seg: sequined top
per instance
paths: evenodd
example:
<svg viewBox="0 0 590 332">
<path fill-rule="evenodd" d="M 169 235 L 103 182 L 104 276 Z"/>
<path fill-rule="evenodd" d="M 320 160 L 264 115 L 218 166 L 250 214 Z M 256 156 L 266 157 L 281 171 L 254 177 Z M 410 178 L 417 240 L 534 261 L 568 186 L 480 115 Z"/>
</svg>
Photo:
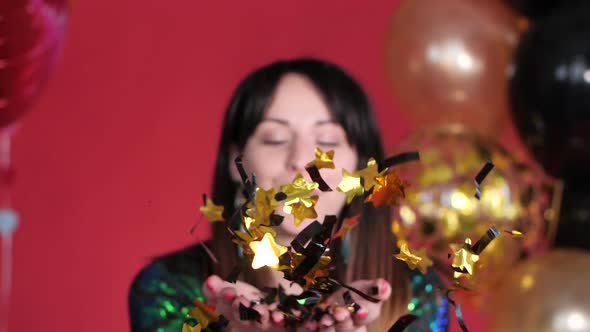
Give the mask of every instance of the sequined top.
<svg viewBox="0 0 590 332">
<path fill-rule="evenodd" d="M 129 311 L 131 328 L 132 332 L 173 332 L 180 331 L 189 311 L 193 308 L 194 299 L 203 300 L 202 285 L 209 273 L 202 268 L 209 265 L 198 263 L 210 260 L 201 246 L 196 245 L 153 260 L 135 278 L 131 286 L 129 294 Z M 425 275 L 417 273 L 411 273 L 411 283 L 413 294 L 407 310 L 420 318 L 403 332 L 420 332 L 424 331 L 441 332 L 447 331 L 448 323 L 448 304 L 445 299 L 437 295 L 436 288 L 441 286 L 439 279 L 431 272 Z"/>
</svg>

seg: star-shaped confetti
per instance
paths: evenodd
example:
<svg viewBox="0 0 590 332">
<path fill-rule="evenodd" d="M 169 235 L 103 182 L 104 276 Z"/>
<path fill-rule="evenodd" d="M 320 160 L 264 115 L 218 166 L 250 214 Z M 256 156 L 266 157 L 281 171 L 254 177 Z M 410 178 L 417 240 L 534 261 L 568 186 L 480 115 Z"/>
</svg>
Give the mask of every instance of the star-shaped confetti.
<svg viewBox="0 0 590 332">
<path fill-rule="evenodd" d="M 248 203 L 246 213 L 245 222 L 248 230 L 251 226 L 266 225 L 270 225 L 270 217 L 271 215 L 279 205 L 275 198 L 277 191 L 273 188 L 266 190 L 260 188 L 256 188 L 256 198 L 254 204 L 251 202 Z"/>
<path fill-rule="evenodd" d="M 206 304 L 198 300 L 194 300 L 195 307 L 189 312 L 189 316 L 198 320 L 199 324 L 191 327 L 188 323 L 184 325 L 188 325 L 189 331 L 201 331 L 201 327 L 206 329 L 210 323 L 215 322 L 219 320 L 219 316 L 216 312 L 215 307 Z M 183 332 L 185 327 L 183 325 Z"/>
<path fill-rule="evenodd" d="M 363 195 L 364 189 L 361 183 L 361 177 L 354 173 L 349 173 L 346 169 L 342 169 L 342 179 L 338 185 L 337 190 L 346 194 L 347 204 L 350 204 L 354 198 L 354 197 Z"/>
<path fill-rule="evenodd" d="M 330 169 L 334 169 L 335 167 L 333 160 L 334 155 L 334 151 L 332 150 L 327 152 L 323 152 L 321 149 L 316 147 L 315 150 L 315 159 L 307 164 L 306 167 L 314 166 L 318 169 L 326 168 Z"/>
<path fill-rule="evenodd" d="M 413 270 L 418 268 L 422 274 L 426 274 L 427 268 L 433 265 L 433 262 L 427 257 L 425 253 L 425 249 L 423 248 L 414 253 L 411 252 L 407 242 L 403 241 L 400 246 L 400 253 L 393 256 L 397 259 L 406 262 L 409 268 Z"/>
<path fill-rule="evenodd" d="M 211 223 L 216 222 L 224 221 L 223 214 L 224 209 L 223 206 L 215 205 L 211 199 L 207 198 L 206 199 L 206 205 L 200 207 L 200 211 Z"/>
<path fill-rule="evenodd" d="M 450 245 L 454 252 L 454 257 L 452 265 L 454 271 L 454 278 L 458 278 L 462 275 L 466 274 L 470 276 L 473 274 L 474 264 L 479 260 L 479 256 L 472 251 L 471 246 L 471 239 L 467 238 L 464 243 L 460 245 L 456 244 L 452 244 Z"/>
<path fill-rule="evenodd" d="M 314 182 L 307 182 L 301 174 L 297 174 L 294 180 L 290 184 L 282 186 L 281 190 L 287 197 L 284 203 L 286 207 L 287 206 L 299 203 L 307 207 L 311 207 L 313 204 L 310 192 L 318 188 L 318 184 Z"/>
<path fill-rule="evenodd" d="M 365 191 L 369 190 L 377 183 L 376 178 L 383 175 L 388 170 L 386 169 L 380 173 L 378 170 L 378 165 L 374 158 L 370 158 L 367 163 L 367 167 L 363 169 L 356 172 L 355 174 L 363 179 L 363 186 Z"/>
<path fill-rule="evenodd" d="M 184 323 L 182 328 L 182 332 L 200 332 L 202 331 L 202 327 L 200 323 L 195 325 L 196 326 L 192 326 L 187 323 Z"/>
<path fill-rule="evenodd" d="M 287 249 L 288 248 L 276 243 L 274 237 L 269 233 L 264 235 L 261 241 L 253 241 L 248 244 L 254 253 L 254 257 L 252 261 L 252 268 L 258 269 L 264 266 L 277 267 L 279 263 L 279 257 L 283 254 L 287 252 Z"/>
<path fill-rule="evenodd" d="M 294 222 L 297 227 L 306 219 L 312 219 L 318 216 L 315 210 L 315 205 L 318 200 L 318 196 L 310 196 L 310 205 L 306 206 L 303 202 L 299 203 L 295 203 L 291 205 L 286 205 L 283 207 L 283 211 L 294 216 Z"/>
<path fill-rule="evenodd" d="M 257 237 L 248 232 L 242 231 L 235 231 L 232 233 L 236 236 L 231 241 L 239 245 L 244 246 L 248 246 L 249 243 L 253 241 L 257 240 Z"/>
<path fill-rule="evenodd" d="M 379 207 L 395 205 L 400 197 L 405 199 L 405 188 L 409 184 L 406 182 L 401 180 L 395 171 L 375 178 L 376 183 L 374 187 L 373 192 L 366 200 L 366 202 L 372 202 L 375 207 Z"/>
<path fill-rule="evenodd" d="M 307 274 L 303 277 L 306 283 L 306 287 L 308 288 L 312 286 L 316 283 L 316 278 L 326 276 L 327 274 L 326 270 L 328 266 L 331 261 L 330 257 L 326 255 L 323 255 Z"/>
</svg>

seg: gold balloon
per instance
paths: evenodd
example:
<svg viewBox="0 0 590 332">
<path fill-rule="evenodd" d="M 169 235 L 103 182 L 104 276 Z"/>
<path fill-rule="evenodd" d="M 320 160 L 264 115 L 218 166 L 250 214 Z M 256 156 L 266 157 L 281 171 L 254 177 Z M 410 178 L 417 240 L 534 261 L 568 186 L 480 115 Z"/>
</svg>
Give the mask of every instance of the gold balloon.
<svg viewBox="0 0 590 332">
<path fill-rule="evenodd" d="M 417 126 L 447 123 L 460 123 L 476 129 L 483 135 L 492 136 L 501 132 L 507 125 L 509 120 L 507 88 L 512 52 L 518 40 L 520 27 L 527 24 L 498 0 L 402 0 L 395 11 L 388 29 L 386 44 L 386 72 L 401 110 Z"/>
<path fill-rule="evenodd" d="M 450 244 L 462 244 L 468 237 L 475 243 L 493 225 L 503 231 L 520 231 L 529 236 L 528 231 L 535 231 L 543 227 L 532 227 L 541 221 L 538 217 L 531 215 L 528 205 L 531 199 L 527 195 L 530 184 L 525 182 L 523 176 L 527 169 L 512 159 L 510 155 L 499 146 L 491 141 L 481 138 L 472 132 L 454 127 L 442 127 L 437 129 L 421 130 L 401 140 L 396 147 L 395 152 L 418 150 L 421 157 L 419 162 L 406 163 L 395 168 L 402 179 L 411 183 L 406 190 L 406 199 L 394 208 L 394 215 L 399 225 L 399 230 L 409 242 L 412 249 L 426 248 L 428 255 L 441 266 L 449 268 L 445 272 L 449 277 L 452 273 L 448 257 Z M 480 254 L 473 268 L 473 277 L 466 286 L 476 285 L 480 288 L 498 279 L 501 273 L 517 261 L 523 251 L 526 238 L 514 236 L 504 232 Z M 475 197 L 476 187 L 473 179 L 488 159 L 496 165 L 482 183 L 480 201 Z M 531 238 L 536 238 L 537 234 L 530 234 Z"/>
<path fill-rule="evenodd" d="M 495 332 L 515 331 L 526 332 L 567 332 L 590 331 L 590 288 L 588 284 L 588 275 L 590 275 L 590 253 L 581 251 L 558 249 L 550 252 L 543 256 L 536 257 L 522 263 L 508 273 L 500 286 L 493 293 L 493 297 L 489 303 L 490 331 Z"/>
</svg>

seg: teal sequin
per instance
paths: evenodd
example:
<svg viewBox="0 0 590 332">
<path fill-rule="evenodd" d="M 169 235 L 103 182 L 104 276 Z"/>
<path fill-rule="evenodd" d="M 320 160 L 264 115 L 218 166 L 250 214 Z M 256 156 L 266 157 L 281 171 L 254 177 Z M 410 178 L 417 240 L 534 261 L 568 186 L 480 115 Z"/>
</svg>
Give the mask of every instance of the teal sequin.
<svg viewBox="0 0 590 332">
<path fill-rule="evenodd" d="M 204 299 L 201 291 L 202 281 L 198 276 L 175 273 L 171 273 L 164 264 L 156 262 L 146 268 L 135 281 L 130 294 L 130 313 L 132 324 L 132 331 L 143 331 L 176 332 L 181 330 L 183 323 L 189 319 L 188 313 L 194 306 L 194 299 Z"/>
<path fill-rule="evenodd" d="M 406 332 L 422 332 L 426 331 L 439 332 L 444 332 L 448 330 L 448 303 L 441 295 L 433 291 L 435 287 L 442 287 L 442 283 L 433 271 L 429 271 L 426 275 L 422 275 L 417 272 L 413 271 L 411 279 L 412 297 L 408 305 L 408 311 L 417 316 L 419 319 L 403 331 Z"/>
</svg>

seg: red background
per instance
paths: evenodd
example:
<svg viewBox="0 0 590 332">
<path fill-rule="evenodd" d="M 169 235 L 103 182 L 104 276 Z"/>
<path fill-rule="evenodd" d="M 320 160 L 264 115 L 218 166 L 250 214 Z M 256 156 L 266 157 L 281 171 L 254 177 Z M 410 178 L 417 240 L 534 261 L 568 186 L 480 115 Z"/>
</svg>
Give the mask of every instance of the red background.
<svg viewBox="0 0 590 332">
<path fill-rule="evenodd" d="M 128 329 L 126 299 L 128 286 L 135 273 L 151 256 L 180 247 L 208 235 L 206 227 L 196 236 L 188 233 L 196 219 L 202 192 L 208 191 L 224 107 L 237 81 L 251 69 L 276 58 L 309 55 L 322 57 L 346 66 L 364 85 L 373 99 L 386 143 L 390 146 L 411 129 L 396 110 L 383 73 L 383 53 L 386 25 L 397 1 L 375 1 L 362 5 L 356 1 L 329 0 L 317 1 L 218 1 L 176 0 L 172 1 L 101 0 L 99 1 L 74 1 L 64 54 L 38 106 L 26 116 L 15 143 L 14 157 L 18 173 L 15 185 L 15 204 L 22 216 L 21 224 L 15 235 L 14 280 L 9 331 L 123 331 Z M 472 318 L 467 320 L 473 331 L 480 324 Z"/>
</svg>

